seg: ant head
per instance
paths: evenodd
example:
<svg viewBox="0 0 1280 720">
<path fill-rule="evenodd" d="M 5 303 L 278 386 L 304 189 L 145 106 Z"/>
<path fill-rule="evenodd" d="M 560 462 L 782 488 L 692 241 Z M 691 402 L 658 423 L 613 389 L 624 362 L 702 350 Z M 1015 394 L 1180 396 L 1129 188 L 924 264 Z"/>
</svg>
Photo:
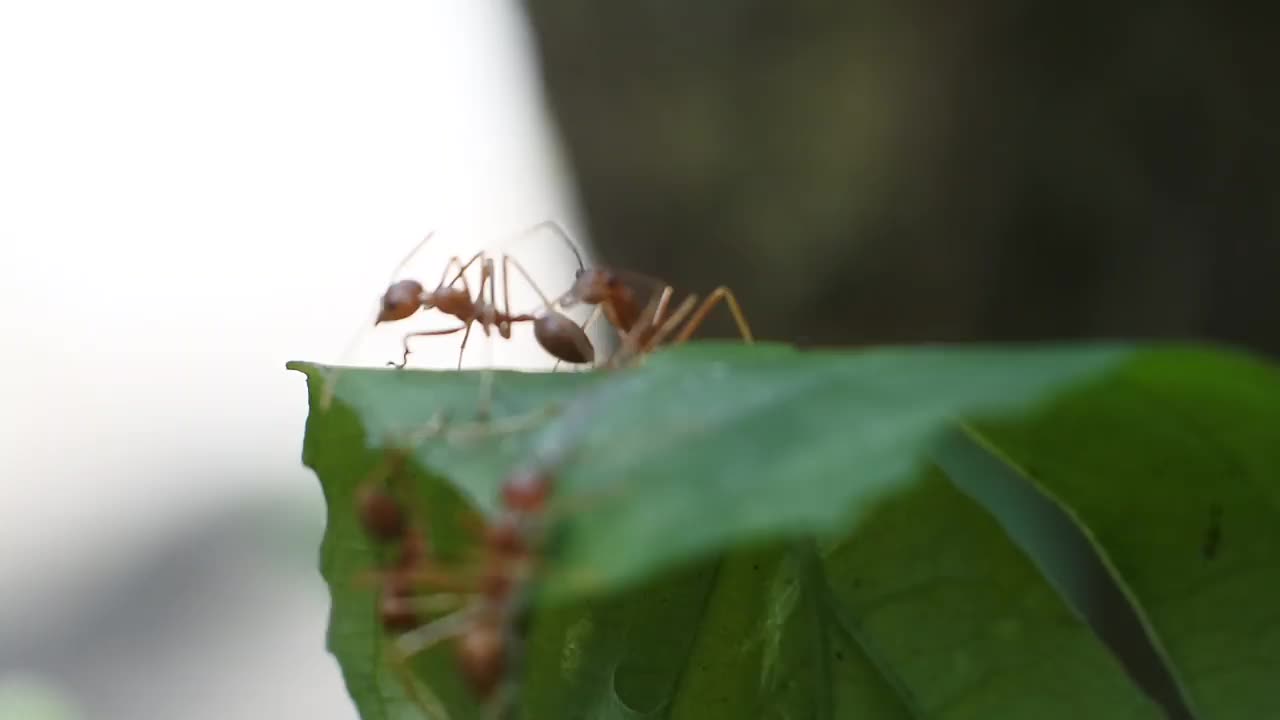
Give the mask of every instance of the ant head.
<svg viewBox="0 0 1280 720">
<path fill-rule="evenodd" d="M 597 268 L 576 271 L 574 286 L 569 293 L 573 301 L 589 304 L 598 304 L 606 300 L 610 294 L 610 290 L 618 284 L 617 278 L 613 273 Z"/>
<path fill-rule="evenodd" d="M 404 512 L 397 501 L 384 489 L 376 485 L 365 485 L 356 489 L 357 513 L 364 531 L 378 541 L 389 542 L 400 538 L 406 527 Z"/>
<path fill-rule="evenodd" d="M 375 324 L 400 320 L 407 318 L 414 314 L 422 305 L 423 286 L 415 280 L 402 280 L 391 285 L 381 298 L 381 308 Z"/>
</svg>

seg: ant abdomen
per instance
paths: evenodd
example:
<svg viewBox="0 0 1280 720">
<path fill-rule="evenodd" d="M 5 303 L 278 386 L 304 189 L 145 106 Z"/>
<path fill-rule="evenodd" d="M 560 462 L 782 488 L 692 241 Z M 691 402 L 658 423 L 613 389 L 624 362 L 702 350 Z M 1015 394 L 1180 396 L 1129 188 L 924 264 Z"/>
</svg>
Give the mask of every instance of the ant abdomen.
<svg viewBox="0 0 1280 720">
<path fill-rule="evenodd" d="M 565 315 L 552 311 L 540 315 L 534 322 L 534 332 L 537 342 L 549 353 L 561 361 L 574 364 L 588 364 L 595 361 L 594 348 L 582 327 Z"/>
</svg>

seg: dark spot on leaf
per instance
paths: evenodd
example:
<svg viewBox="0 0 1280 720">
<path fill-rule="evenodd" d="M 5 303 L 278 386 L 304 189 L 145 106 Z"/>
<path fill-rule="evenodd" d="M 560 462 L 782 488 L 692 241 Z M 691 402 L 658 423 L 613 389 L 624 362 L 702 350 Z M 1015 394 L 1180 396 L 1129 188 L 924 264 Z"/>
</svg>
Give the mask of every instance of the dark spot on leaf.
<svg viewBox="0 0 1280 720">
<path fill-rule="evenodd" d="M 1219 552 L 1222 536 L 1222 518 L 1223 510 L 1221 506 L 1216 503 L 1212 503 L 1209 508 L 1209 521 L 1202 545 L 1202 554 L 1205 560 L 1213 560 Z"/>
<path fill-rule="evenodd" d="M 837 661 L 844 661 L 844 655 L 842 651 L 836 650 L 834 654 Z"/>
</svg>

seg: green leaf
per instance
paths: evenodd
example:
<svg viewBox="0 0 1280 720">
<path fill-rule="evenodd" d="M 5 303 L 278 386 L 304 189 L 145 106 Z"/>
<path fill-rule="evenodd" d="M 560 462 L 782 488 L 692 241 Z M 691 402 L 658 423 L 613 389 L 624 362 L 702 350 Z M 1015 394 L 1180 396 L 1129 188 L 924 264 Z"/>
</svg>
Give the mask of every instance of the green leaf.
<svg viewBox="0 0 1280 720">
<path fill-rule="evenodd" d="M 1058 348 L 1013 351 L 947 348 L 890 349 L 856 353 L 798 352 L 778 346 L 737 347 L 704 344 L 654 356 L 640 371 L 613 374 L 496 373 L 495 415 L 522 418 L 560 407 L 558 417 L 527 433 L 503 433 L 461 440 L 449 433 L 423 441 L 414 452 L 422 466 L 450 481 L 482 509 L 493 510 L 504 476 L 522 462 L 555 464 L 562 494 L 580 497 L 592 510 L 575 514 L 551 580 L 556 589 L 575 594 L 610 588 L 645 577 L 656 569 L 753 537 L 816 531 L 848 524 L 874 500 L 911 481 L 938 435 L 960 414 L 1009 412 L 1029 408 L 1064 383 L 1102 371 L 1124 358 L 1129 350 L 1116 347 Z M 475 411 L 481 375 L 380 370 L 345 370 L 337 379 L 334 404 L 354 410 L 374 447 L 393 447 L 443 409 L 463 421 Z M 829 483 L 829 475 L 857 467 L 857 482 Z M 331 369 L 299 364 L 314 380 L 333 374 Z M 703 521 L 712 509 L 719 521 Z"/>
<path fill-rule="evenodd" d="M 484 433 L 470 426 L 483 374 L 335 369 L 296 363 L 310 378 L 312 402 L 304 460 L 320 476 L 330 511 L 321 565 L 335 600 L 329 640 L 364 718 L 411 717 L 400 682 L 381 658 L 382 639 L 369 590 L 353 588 L 349 578 L 383 559 L 357 532 L 351 490 L 377 461 L 379 448 L 394 446 L 444 412 L 448 422 L 413 448 L 419 491 L 437 507 L 492 513 L 502 480 L 516 468 L 533 465 L 552 469 L 557 480 L 556 534 L 521 674 L 524 716 L 535 718 L 840 718 L 1159 717 L 1152 705 L 993 518 L 929 464 L 930 453 L 959 418 L 1015 418 L 1042 408 L 1064 389 L 1115 370 L 1133 355 L 1126 347 L 896 348 L 847 353 L 697 344 L 651 356 L 639 369 L 616 373 L 492 374 L 496 422 L 530 419 L 519 431 Z M 415 673 L 458 718 L 477 717 L 443 647 L 415 666 Z M 330 388 L 335 402 L 326 410 L 319 401 Z"/>
<path fill-rule="evenodd" d="M 1244 355 L 1190 349 L 1144 352 L 1117 372 L 1071 392 L 1048 408 L 1018 422 L 979 422 L 970 430 L 990 455 L 1036 485 L 1069 510 L 1101 549 L 1110 572 L 1140 612 L 1157 647 L 1189 696 L 1189 702 L 1204 718 L 1257 718 L 1277 715 L 1273 681 L 1280 675 L 1280 453 L 1280 374 L 1274 366 Z"/>
</svg>

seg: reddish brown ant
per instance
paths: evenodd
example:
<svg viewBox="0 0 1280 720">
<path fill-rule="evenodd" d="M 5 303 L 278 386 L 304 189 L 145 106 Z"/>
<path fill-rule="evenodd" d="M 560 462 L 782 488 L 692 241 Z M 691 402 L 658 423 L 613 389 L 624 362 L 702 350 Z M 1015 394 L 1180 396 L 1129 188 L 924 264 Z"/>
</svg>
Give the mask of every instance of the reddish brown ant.
<svg viewBox="0 0 1280 720">
<path fill-rule="evenodd" d="M 426 710 L 427 706 L 439 707 L 439 701 L 417 685 L 405 664 L 410 658 L 442 642 L 451 642 L 460 674 L 479 701 L 492 704 L 510 699 L 497 694 L 509 674 L 520 640 L 518 628 L 529 583 L 539 561 L 540 516 L 551 495 L 551 475 L 541 470 L 524 469 L 513 472 L 501 487 L 501 513 L 479 525 L 477 556 L 456 563 L 442 564 L 430 549 L 425 535 L 402 503 L 405 493 L 392 491 L 390 480 L 363 479 L 353 492 L 354 509 L 365 534 L 379 543 L 398 540 L 398 557 L 384 570 L 366 574 L 379 588 L 377 608 L 380 624 L 393 638 L 391 660 L 412 698 Z M 374 472 L 398 477 L 407 470 L 408 450 L 387 450 L 387 457 Z M 438 423 L 429 431 L 432 435 L 444 429 Z"/>
<path fill-rule="evenodd" d="M 609 363 L 615 365 L 630 356 L 646 354 L 660 345 L 671 333 L 676 332 L 673 344 L 683 343 L 699 328 L 713 308 L 722 301 L 729 308 L 743 342 L 753 343 L 753 334 L 733 292 L 726 286 L 718 286 L 698 304 L 698 295 L 689 295 L 674 310 L 669 306 L 675 290 L 672 286 L 650 276 L 603 267 L 586 268 L 580 261 L 573 286 L 553 303 L 565 309 L 581 304 L 594 306 L 588 325 L 600 311 L 622 338 L 622 347 Z M 576 246 L 563 227 L 553 221 L 547 221 L 537 226 L 550 228 L 580 258 Z M 639 302 L 636 290 L 637 284 L 658 288 L 644 307 Z"/>
<path fill-rule="evenodd" d="M 423 589 L 462 591 L 472 598 L 463 608 L 399 635 L 395 643 L 402 661 L 440 642 L 452 639 L 461 674 L 481 700 L 489 699 L 505 676 L 512 643 L 517 642 L 513 628 L 517 615 L 522 611 L 522 596 L 539 562 L 538 519 L 550 495 L 551 479 L 541 472 L 516 471 L 503 486 L 503 512 L 484 527 L 480 559 L 471 570 L 450 575 L 431 568 L 424 562 L 404 575 Z M 399 632 L 404 628 L 398 623 L 387 628 Z"/>
<path fill-rule="evenodd" d="M 400 361 L 386 364 L 399 368 L 405 367 L 412 352 L 410 342 L 413 338 L 452 335 L 462 331 L 457 367 L 461 369 L 465 352 L 473 327 L 478 324 L 487 337 L 492 337 L 494 329 L 502 339 L 511 339 L 513 325 L 531 322 L 536 342 L 557 361 L 577 365 L 589 365 L 595 362 L 595 349 L 585 332 L 585 323 L 580 325 L 559 311 L 519 261 L 509 254 L 501 253 L 502 303 L 500 307 L 497 295 L 497 263 L 487 250 L 477 252 L 464 262 L 459 256 L 450 257 L 435 289 L 429 289 L 416 279 L 394 279 L 434 236 L 434 230 L 421 240 L 398 264 L 380 300 L 374 326 L 410 318 L 420 310 L 437 310 L 460 321 L 459 325 L 447 328 L 409 333 L 402 338 L 402 353 Z M 537 294 L 541 302 L 541 308 L 534 312 L 512 313 L 510 298 L 510 275 L 512 267 Z M 480 282 L 474 297 L 466 273 L 477 263 L 480 267 Z M 336 374 L 329 379 L 321 406 L 327 408 L 332 399 Z M 481 415 L 485 414 L 490 390 L 487 375 L 482 390 Z M 519 237 L 529 236 L 555 223 L 539 223 L 524 230 Z M 584 266 L 581 255 L 576 246 L 569 243 L 581 270 Z M 344 355 L 352 350 L 359 339 L 359 334 L 350 343 Z"/>
<path fill-rule="evenodd" d="M 533 323 L 535 337 L 544 350 L 560 361 L 576 364 L 588 364 L 594 361 L 594 349 L 582 327 L 556 310 L 546 295 L 519 262 L 510 255 L 502 253 L 502 308 L 497 304 L 495 260 L 485 251 L 480 251 L 464 262 L 456 256 L 450 258 L 436 288 L 429 291 L 417 280 L 402 280 L 391 284 L 381 298 L 381 308 L 374 325 L 406 319 L 418 311 L 436 309 L 461 321 L 461 325 L 445 329 L 408 333 L 403 340 L 402 362 L 389 364 L 404 368 L 411 353 L 408 341 L 413 338 L 464 333 L 459 352 L 457 368 L 461 369 L 463 356 L 473 326 L 478 324 L 488 338 L 495 328 L 502 339 L 510 339 L 513 325 L 524 322 Z M 535 291 L 542 302 L 541 311 L 534 313 L 511 313 L 509 276 L 513 267 Z M 481 277 L 477 293 L 472 297 L 466 275 L 467 270 L 479 261 Z M 421 249 L 433 235 L 429 234 L 401 263 L 401 267 Z M 532 234 L 543 225 L 536 225 L 521 234 Z M 572 248 L 581 268 L 582 262 L 576 248 Z M 456 267 L 456 273 L 450 278 L 448 273 Z M 460 280 L 463 287 L 455 287 Z"/>
<path fill-rule="evenodd" d="M 733 291 L 720 285 L 698 303 L 698 295 L 689 295 L 673 310 L 670 305 L 675 288 L 649 276 L 602 267 L 586 268 L 576 244 L 560 224 L 549 220 L 535 224 L 518 234 L 525 237 L 544 229 L 551 231 L 571 249 L 579 265 L 572 287 L 553 303 L 519 262 L 509 254 L 502 253 L 503 305 L 499 308 L 496 295 L 495 262 L 485 250 L 477 253 L 465 262 L 456 256 L 450 258 L 435 290 L 427 290 L 416 280 L 402 280 L 391 284 L 382 297 L 381 308 L 374 325 L 406 319 L 421 309 L 437 309 L 463 322 L 457 327 L 406 334 L 401 363 L 389 363 L 403 368 L 411 351 L 408 345 L 410 338 L 465 333 L 459 350 L 459 370 L 472 327 L 477 322 L 488 337 L 495 328 L 503 339 L 510 339 L 513 324 L 532 321 L 536 340 L 544 350 L 561 362 L 590 365 L 595 359 L 595 349 L 584 330 L 600 311 L 618 332 L 629 354 L 647 354 L 674 332 L 673 344 L 683 343 L 699 328 L 716 305 L 725 302 L 745 343 L 753 342 L 753 334 Z M 539 296 L 543 308 L 537 313 L 511 313 L 509 275 L 513 267 Z M 582 326 L 557 310 L 580 304 L 593 306 L 592 314 Z M 473 299 L 465 272 L 478 261 L 481 265 L 481 278 L 478 291 Z M 646 306 L 640 305 L 634 288 L 637 283 L 660 288 Z M 430 234 L 402 262 L 400 268 L 431 238 Z"/>
</svg>

